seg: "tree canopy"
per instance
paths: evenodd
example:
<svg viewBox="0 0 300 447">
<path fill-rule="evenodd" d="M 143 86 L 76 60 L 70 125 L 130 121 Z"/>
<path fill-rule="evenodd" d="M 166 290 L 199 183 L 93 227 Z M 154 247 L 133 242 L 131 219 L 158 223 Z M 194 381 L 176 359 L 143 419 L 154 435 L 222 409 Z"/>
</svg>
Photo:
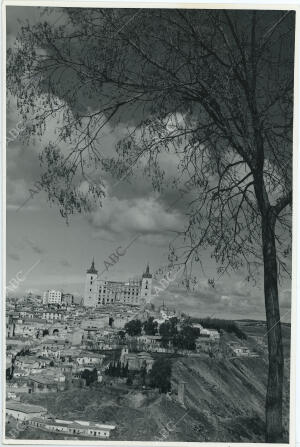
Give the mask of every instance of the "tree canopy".
<svg viewBox="0 0 300 447">
<path fill-rule="evenodd" d="M 152 368 L 150 372 L 150 386 L 154 388 L 158 388 L 161 393 L 166 393 L 171 390 L 171 376 L 172 368 L 171 364 L 169 360 L 164 358 L 158 358 L 153 364 Z"/>
<path fill-rule="evenodd" d="M 142 326 L 142 324 L 140 320 L 136 319 L 137 320 L 132 320 L 125 324 L 125 330 L 129 336 L 137 336 L 141 334 Z"/>
<path fill-rule="evenodd" d="M 171 154 L 177 161 L 178 175 L 167 180 L 177 191 L 186 180 L 195 197 L 188 204 L 186 225 L 170 245 L 170 264 L 183 263 L 192 270 L 194 263 L 201 262 L 201 250 L 208 248 L 219 266 L 219 274 L 243 268 L 249 280 L 263 267 L 269 358 L 269 374 L 266 407 L 266 438 L 270 443 L 282 440 L 282 405 L 283 355 L 278 294 L 278 278 L 282 272 L 290 274 L 292 182 L 292 151 L 295 11 L 271 10 L 132 9 L 64 8 L 64 25 L 54 25 L 43 19 L 35 25 L 25 24 L 15 46 L 8 51 L 7 81 L 9 90 L 15 97 L 26 129 L 21 133 L 25 140 L 44 133 L 50 118 L 57 119 L 57 140 L 49 142 L 39 155 L 43 171 L 38 183 L 39 188 L 46 190 L 50 201 L 58 204 L 62 215 L 68 219 L 71 213 L 89 211 L 96 200 L 100 204 L 106 192 L 103 173 L 109 171 L 121 180 L 138 168 L 151 178 L 154 189 L 160 190 L 165 186 L 166 174 L 159 160 L 164 153 Z M 108 125 L 115 129 L 121 122 L 123 128 L 116 145 L 116 154 L 106 154 L 101 139 L 101 132 Z M 82 179 L 88 183 L 88 190 L 81 189 Z"/>
<path fill-rule="evenodd" d="M 158 323 L 154 321 L 154 317 L 149 317 L 143 324 L 143 328 L 145 332 L 146 335 L 154 335 L 157 333 L 158 327 Z"/>
<path fill-rule="evenodd" d="M 41 155 L 41 162 L 45 169 L 41 179 L 41 187 L 47 190 L 50 199 L 58 203 L 63 216 L 90 208 L 92 198 L 101 199 L 105 193 L 101 170 L 111 169 L 117 177 L 122 177 L 145 156 L 148 161 L 143 167 L 159 189 L 165 174 L 161 169 L 158 156 L 164 151 L 172 151 L 177 155 L 183 178 L 193 179 L 197 195 L 189 210 L 189 225 L 183 232 L 186 241 L 185 260 L 198 257 L 197 248 L 214 246 L 213 256 L 220 262 L 222 271 L 244 265 L 255 267 L 261 262 L 260 235 L 261 204 L 256 198 L 259 184 L 277 219 L 277 238 L 284 254 L 290 252 L 286 237 L 290 224 L 286 211 L 282 213 L 291 202 L 293 62 L 294 13 L 287 11 L 255 11 L 165 10 L 87 9 L 65 8 L 65 25 L 52 26 L 46 21 L 30 26 L 23 26 L 17 50 L 8 52 L 8 87 L 18 98 L 18 106 L 25 123 L 24 138 L 43 133 L 50 115 L 61 119 L 57 127 L 58 143 L 50 142 Z M 100 132 L 107 123 L 114 125 L 125 120 L 129 130 L 118 142 L 119 161 L 102 155 Z M 78 186 L 81 178 L 89 180 L 89 194 L 83 193 Z M 66 154 L 61 150 L 59 142 L 72 145 Z M 281 257 L 280 267 L 286 268 Z"/>
</svg>

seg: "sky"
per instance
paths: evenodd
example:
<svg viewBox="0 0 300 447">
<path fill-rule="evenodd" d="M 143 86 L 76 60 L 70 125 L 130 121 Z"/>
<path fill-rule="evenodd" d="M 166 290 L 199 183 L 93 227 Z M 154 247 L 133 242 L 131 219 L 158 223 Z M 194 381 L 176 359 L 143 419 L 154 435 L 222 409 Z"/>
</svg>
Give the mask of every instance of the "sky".
<svg viewBox="0 0 300 447">
<path fill-rule="evenodd" d="M 40 138 L 35 138 L 28 144 L 24 144 L 18 137 L 12 136 L 7 145 L 7 267 L 7 285 L 17 279 L 18 285 L 13 295 L 20 296 L 29 291 L 40 293 L 50 288 L 59 289 L 79 296 L 83 295 L 86 270 L 94 256 L 96 267 L 104 279 L 125 280 L 141 275 L 149 262 L 151 272 L 168 263 L 168 245 L 177 230 L 182 230 L 186 219 L 188 195 L 177 199 L 174 191 L 167 190 L 160 193 L 154 192 L 150 180 L 139 174 L 132 178 L 118 182 L 107 172 L 105 177 L 106 195 L 101 207 L 94 208 L 92 212 L 72 216 L 68 225 L 61 216 L 57 207 L 48 203 L 45 192 L 35 192 L 30 198 L 30 191 L 40 176 L 39 153 L 50 140 L 55 141 L 55 119 L 49 121 L 45 134 Z M 218 278 L 217 268 L 208 251 L 203 251 L 201 258 L 203 269 L 199 266 L 192 272 L 197 278 L 197 284 L 194 291 L 189 292 L 175 281 L 152 301 L 159 304 L 164 300 L 170 307 L 179 309 L 194 316 L 211 316 L 229 318 L 246 318 L 265 319 L 262 277 L 258 277 L 255 285 L 244 281 L 245 272 L 241 271 L 223 276 L 211 287 L 208 283 L 208 278 Z M 39 17 L 38 8 L 7 7 L 7 46 L 13 45 L 22 20 L 27 19 L 33 24 Z M 17 134 L 19 119 L 16 97 L 8 96 L 7 107 L 7 135 Z M 107 125 L 101 136 L 105 151 L 112 154 L 119 135 L 125 131 L 121 123 L 115 129 Z M 284 281 L 280 286 L 280 304 L 284 322 L 290 320 L 290 282 Z M 120 247 L 119 252 L 131 243 L 130 247 L 117 263 L 106 271 L 104 262 Z M 161 162 L 169 175 L 176 173 L 176 160 L 170 155 L 165 155 Z M 64 18 L 56 13 L 47 19 L 53 22 Z"/>
</svg>

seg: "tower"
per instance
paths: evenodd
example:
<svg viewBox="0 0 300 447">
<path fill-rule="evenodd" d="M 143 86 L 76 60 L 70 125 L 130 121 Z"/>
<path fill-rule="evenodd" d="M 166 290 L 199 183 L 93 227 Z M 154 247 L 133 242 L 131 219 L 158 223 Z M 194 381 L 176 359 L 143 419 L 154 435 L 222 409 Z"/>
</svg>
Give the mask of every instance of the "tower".
<svg viewBox="0 0 300 447">
<path fill-rule="evenodd" d="M 87 307 L 96 307 L 98 300 L 98 272 L 95 268 L 94 262 L 94 258 L 93 257 L 92 263 L 90 269 L 87 270 L 86 275 L 85 287 L 84 300 L 84 306 Z"/>
<path fill-rule="evenodd" d="M 152 282 L 152 276 L 150 273 L 149 268 L 149 264 L 147 264 L 146 270 L 144 274 L 143 272 L 142 278 L 141 289 L 140 298 L 141 296 L 141 301 L 148 302 L 150 302 L 151 298 Z"/>
</svg>

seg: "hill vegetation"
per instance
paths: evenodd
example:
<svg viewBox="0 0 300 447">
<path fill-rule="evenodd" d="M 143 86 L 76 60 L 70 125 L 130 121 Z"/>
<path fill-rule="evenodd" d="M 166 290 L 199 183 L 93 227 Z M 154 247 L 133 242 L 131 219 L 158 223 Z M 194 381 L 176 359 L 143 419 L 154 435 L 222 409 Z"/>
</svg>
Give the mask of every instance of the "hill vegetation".
<svg viewBox="0 0 300 447">
<path fill-rule="evenodd" d="M 204 327 L 210 329 L 223 330 L 227 332 L 228 333 L 235 334 L 239 339 L 246 340 L 247 336 L 239 327 L 234 321 L 221 319 L 209 318 L 210 317 L 202 319 L 197 318 L 192 321 L 200 324 Z"/>
</svg>

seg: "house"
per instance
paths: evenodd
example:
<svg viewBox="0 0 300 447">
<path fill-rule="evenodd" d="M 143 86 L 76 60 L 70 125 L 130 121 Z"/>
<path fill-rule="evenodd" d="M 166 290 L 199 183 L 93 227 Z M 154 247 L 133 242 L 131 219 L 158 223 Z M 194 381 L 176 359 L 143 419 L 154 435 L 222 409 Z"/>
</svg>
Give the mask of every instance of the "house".
<svg viewBox="0 0 300 447">
<path fill-rule="evenodd" d="M 32 391 L 30 392 L 35 393 L 42 393 L 57 392 L 58 390 L 58 384 L 46 378 L 42 377 L 36 379 L 30 378 L 28 381 L 28 385 Z"/>
<path fill-rule="evenodd" d="M 77 346 L 81 345 L 83 338 L 84 330 L 80 328 L 75 328 L 69 336 L 70 340 L 72 346 Z"/>
<path fill-rule="evenodd" d="M 46 367 L 46 363 L 45 360 L 36 358 L 35 356 L 18 356 L 16 359 L 15 363 L 18 368 L 30 374 L 38 373 L 39 372 Z"/>
<path fill-rule="evenodd" d="M 141 347 L 147 351 L 151 351 L 155 352 L 156 351 L 160 348 L 162 337 L 159 335 L 142 335 L 138 337 L 137 336 L 137 341 L 140 346 Z"/>
<path fill-rule="evenodd" d="M 209 331 L 209 335 L 212 340 L 217 341 L 220 339 L 220 335 L 218 331 L 219 330 L 211 329 Z M 200 334 L 201 336 L 201 331 Z"/>
<path fill-rule="evenodd" d="M 18 378 L 25 377 L 29 376 L 29 371 L 27 371 L 23 369 L 16 367 L 14 369 L 14 378 Z"/>
<path fill-rule="evenodd" d="M 129 353 L 128 348 L 124 347 L 121 352 L 120 361 L 123 366 L 124 366 L 128 363 L 128 368 L 130 371 L 139 370 L 144 366 L 146 367 L 148 373 L 151 370 L 154 362 L 154 360 L 151 355 L 147 352 L 133 353 Z"/>
<path fill-rule="evenodd" d="M 67 306 L 73 305 L 74 303 L 74 295 L 69 293 L 64 294 L 63 292 L 61 300 L 63 301 L 61 302 Z"/>
<path fill-rule="evenodd" d="M 37 376 L 30 376 L 27 380 L 27 384 L 30 389 L 32 393 L 45 393 L 52 392 L 61 391 L 65 389 L 65 376 L 61 373 L 48 374 L 44 373 L 46 374 L 41 374 Z"/>
<path fill-rule="evenodd" d="M 154 360 L 151 355 L 147 352 L 142 352 L 137 354 L 139 365 L 139 369 L 141 369 L 141 367 L 145 366 L 148 373 L 151 370 L 154 362 Z"/>
<path fill-rule="evenodd" d="M 198 329 L 199 329 L 200 334 L 203 329 L 203 326 L 201 324 L 197 323 L 193 323 L 192 326 L 193 328 Z"/>
<path fill-rule="evenodd" d="M 45 419 L 37 417 L 30 420 L 29 425 L 47 431 L 55 433 L 61 433 L 66 435 L 75 436 L 79 436 L 97 439 L 108 439 L 110 436 L 110 432 L 115 429 L 115 425 L 98 424 L 93 422 L 83 421 L 78 420 L 72 421 L 56 419 Z"/>
<path fill-rule="evenodd" d="M 12 399 L 18 401 L 20 400 L 20 396 L 16 396 L 18 395 L 13 391 L 10 391 L 6 390 L 6 399 Z"/>
<path fill-rule="evenodd" d="M 42 317 L 42 319 L 47 321 L 50 322 L 56 321 L 60 321 L 65 318 L 64 314 L 62 312 L 52 311 L 48 310 L 50 311 L 47 311 L 43 312 Z"/>
<path fill-rule="evenodd" d="M 16 396 L 20 395 L 21 394 L 28 394 L 30 393 L 30 389 L 26 384 L 22 383 L 14 383 L 14 384 L 6 386 L 6 393 L 8 398 L 10 399 L 14 399 L 13 395 Z"/>
<path fill-rule="evenodd" d="M 7 355 L 6 356 L 6 369 L 11 369 L 12 367 L 12 362 L 13 364 L 12 360 L 12 357 Z"/>
<path fill-rule="evenodd" d="M 11 314 L 7 314 L 6 317 L 6 338 L 10 338 L 14 336 L 15 334 L 15 320 Z"/>
<path fill-rule="evenodd" d="M 237 347 L 232 347 L 232 349 L 235 355 L 239 357 L 247 357 L 251 355 L 251 352 L 249 348 L 241 346 L 235 346 Z"/>
<path fill-rule="evenodd" d="M 28 421 L 35 417 L 40 417 L 44 416 L 47 412 L 47 410 L 43 407 L 35 405 L 27 404 L 11 400 L 13 401 L 7 401 L 6 404 L 6 416 L 9 416 L 21 421 Z"/>
<path fill-rule="evenodd" d="M 76 361 L 77 365 L 82 366 L 93 364 L 97 364 L 101 365 L 103 362 L 104 357 L 105 359 L 105 355 L 91 355 L 83 354 L 76 357 Z"/>
<path fill-rule="evenodd" d="M 208 337 L 206 334 L 206 336 L 202 335 L 195 340 L 196 352 L 209 352 L 211 348 L 212 344 L 212 340 L 209 335 Z"/>
<path fill-rule="evenodd" d="M 216 329 L 212 329 L 202 328 L 200 331 L 200 336 L 208 336 L 213 340 L 218 340 L 220 339 L 220 335 L 218 331 Z"/>
</svg>

